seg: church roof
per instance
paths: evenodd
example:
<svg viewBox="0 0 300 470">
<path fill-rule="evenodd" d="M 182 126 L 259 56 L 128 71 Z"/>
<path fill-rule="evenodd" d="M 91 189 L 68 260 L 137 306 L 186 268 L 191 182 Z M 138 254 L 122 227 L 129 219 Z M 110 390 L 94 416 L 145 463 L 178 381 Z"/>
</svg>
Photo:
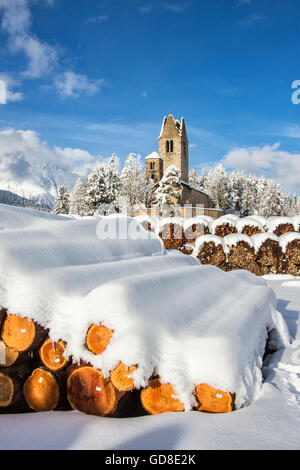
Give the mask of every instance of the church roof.
<svg viewBox="0 0 300 470">
<path fill-rule="evenodd" d="M 144 158 L 147 159 L 159 159 L 163 160 L 163 157 L 162 157 L 155 151 L 153 152 Z"/>
<path fill-rule="evenodd" d="M 201 193 L 209 197 L 209 195 L 205 192 L 196 187 L 191 185 L 188 183 L 184 181 L 180 180 L 180 183 L 185 186 L 186 186 L 190 189 L 192 189 Z"/>
<path fill-rule="evenodd" d="M 177 129 L 178 135 L 182 136 L 185 132 L 186 134 L 185 126 L 185 122 L 183 117 L 182 116 L 181 121 L 177 120 L 174 119 L 173 115 L 169 115 L 168 118 L 166 116 L 163 118 L 161 130 L 159 137 L 159 139 L 162 135 L 165 127 L 168 121 L 173 123 Z"/>
</svg>

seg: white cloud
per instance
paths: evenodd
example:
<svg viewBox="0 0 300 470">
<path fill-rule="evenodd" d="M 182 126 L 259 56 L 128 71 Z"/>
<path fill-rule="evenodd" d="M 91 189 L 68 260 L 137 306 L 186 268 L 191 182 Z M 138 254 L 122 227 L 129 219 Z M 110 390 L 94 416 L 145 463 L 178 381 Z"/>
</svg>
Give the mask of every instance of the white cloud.
<svg viewBox="0 0 300 470">
<path fill-rule="evenodd" d="M 1 25 L 3 30 L 8 36 L 8 41 L 9 49 L 14 53 L 24 53 L 28 60 L 28 68 L 25 72 L 25 76 L 29 78 L 39 78 L 48 74 L 58 59 L 58 51 L 52 46 L 39 40 L 38 38 L 34 36 L 30 30 L 31 24 L 31 14 L 28 0 L 0 0 L 0 9 L 3 13 Z M 47 4 L 52 4 L 48 0 Z"/>
<path fill-rule="evenodd" d="M 148 4 L 150 5 L 145 5 L 140 7 L 139 10 L 140 13 L 143 14 L 149 14 L 152 10 L 152 8 L 153 10 L 152 5 Z"/>
<path fill-rule="evenodd" d="M 23 100 L 23 94 L 20 92 L 13 91 L 13 89 L 17 86 L 19 86 L 19 82 L 13 78 L 13 77 L 8 74 L 4 74 L 0 73 L 0 80 L 4 82 L 5 86 L 6 94 L 6 102 L 14 102 Z"/>
<path fill-rule="evenodd" d="M 284 190 L 291 193 L 295 192 L 300 193 L 300 174 L 299 170 L 300 166 L 300 153 L 291 153 L 286 151 L 280 150 L 280 144 L 277 143 L 273 145 L 266 145 L 259 147 L 237 148 L 233 149 L 226 155 L 222 161 L 222 164 L 229 169 L 243 170 L 247 173 L 253 173 L 270 177 L 279 183 L 280 183 Z"/>
<path fill-rule="evenodd" d="M 104 84 L 104 80 L 93 80 L 89 79 L 86 75 L 82 75 L 71 71 L 67 71 L 55 78 L 55 86 L 59 95 L 64 98 L 77 98 L 83 93 L 90 95 L 95 95 L 93 94 L 99 93 L 101 86 Z"/>
<path fill-rule="evenodd" d="M 21 182 L 27 179 L 31 179 L 33 173 L 38 174 L 45 165 L 61 167 L 65 169 L 68 173 L 75 173 L 79 175 L 86 174 L 86 170 L 92 167 L 95 163 L 95 157 L 86 151 L 79 149 L 66 148 L 56 147 L 52 148 L 45 142 L 40 140 L 39 134 L 32 130 L 23 130 L 7 129 L 0 131 L 0 177 L 2 181 L 4 180 L 16 182 Z"/>
<path fill-rule="evenodd" d="M 169 3 L 165 2 L 164 4 L 163 2 L 163 6 L 166 10 L 178 13 L 183 11 L 186 5 L 181 3 L 182 4 Z"/>
</svg>

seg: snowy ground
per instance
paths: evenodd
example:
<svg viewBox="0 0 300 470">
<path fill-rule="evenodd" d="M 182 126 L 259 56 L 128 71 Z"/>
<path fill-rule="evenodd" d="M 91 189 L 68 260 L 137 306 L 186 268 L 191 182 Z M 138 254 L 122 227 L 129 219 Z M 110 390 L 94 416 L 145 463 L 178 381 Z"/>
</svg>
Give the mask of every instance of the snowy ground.
<svg viewBox="0 0 300 470">
<path fill-rule="evenodd" d="M 275 291 L 278 302 L 278 310 L 283 314 L 294 342 L 294 347 L 273 355 L 266 363 L 265 372 L 265 381 L 259 398 L 250 406 L 228 414 L 217 415 L 195 412 L 175 413 L 127 419 L 99 418 L 82 414 L 78 412 L 55 412 L 0 416 L 0 449 L 187 449 L 299 449 L 300 443 L 300 280 L 290 276 L 274 276 L 268 278 L 268 283 Z M 295 341 L 299 341 L 298 350 Z"/>
</svg>

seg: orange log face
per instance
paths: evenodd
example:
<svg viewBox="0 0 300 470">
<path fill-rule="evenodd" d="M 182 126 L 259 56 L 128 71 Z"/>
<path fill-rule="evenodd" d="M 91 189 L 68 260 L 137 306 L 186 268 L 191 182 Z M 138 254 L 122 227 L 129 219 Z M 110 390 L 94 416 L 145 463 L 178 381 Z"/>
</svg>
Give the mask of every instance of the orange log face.
<svg viewBox="0 0 300 470">
<path fill-rule="evenodd" d="M 35 327 L 34 322 L 26 318 L 22 318 L 17 315 L 8 314 L 4 322 L 2 333 L 2 338 L 5 343 L 8 347 L 12 348 L 20 352 L 27 350 L 32 344 L 34 340 L 36 331 Z"/>
<path fill-rule="evenodd" d="M 135 366 L 130 366 L 128 369 L 123 362 L 119 362 L 121 363 L 111 372 L 111 381 L 118 391 L 123 392 L 132 390 L 134 386 L 134 380 L 132 377 L 128 377 L 138 368 Z"/>
<path fill-rule="evenodd" d="M 149 386 L 141 392 L 141 401 L 144 408 L 148 413 L 153 414 L 158 414 L 166 412 L 175 412 L 184 411 L 184 406 L 175 396 L 173 388 L 170 384 L 162 384 L 159 378 L 152 380 Z"/>
<path fill-rule="evenodd" d="M 89 329 L 87 334 L 86 341 L 87 346 L 90 351 L 97 355 L 98 355 L 104 352 L 111 340 L 113 331 L 107 328 L 106 326 L 93 324 Z"/>
<path fill-rule="evenodd" d="M 19 352 L 14 349 L 7 346 L 6 345 L 3 341 L 0 341 L 0 367 L 9 367 L 14 364 L 17 360 L 19 356 Z"/>
<path fill-rule="evenodd" d="M 41 347 L 39 352 L 41 360 L 46 367 L 53 371 L 57 371 L 62 369 L 67 364 L 68 360 L 67 358 L 63 356 L 64 352 L 65 352 L 66 348 L 65 344 L 61 341 L 57 342 L 53 342 L 49 337 Z"/>
<path fill-rule="evenodd" d="M 115 408 L 117 399 L 114 387 L 110 381 L 105 380 L 101 372 L 91 367 L 86 366 L 75 369 L 69 376 L 67 384 L 67 394 L 68 400 L 72 408 L 91 415 L 104 416 L 112 412 Z"/>
<path fill-rule="evenodd" d="M 53 410 L 57 407 L 59 400 L 60 396 L 60 392 L 58 384 L 54 375 L 50 372 L 39 368 L 40 369 L 35 369 L 31 376 L 27 379 L 24 385 L 23 392 L 27 403 L 30 408 L 36 411 L 49 411 Z"/>
<path fill-rule="evenodd" d="M 230 393 L 217 390 L 209 385 L 205 384 L 201 384 L 196 387 L 196 397 L 199 403 L 199 407 L 197 409 L 200 411 L 205 411 L 215 413 L 222 413 L 231 412 L 233 409 L 233 402 L 232 397 Z"/>
<path fill-rule="evenodd" d="M 14 392 L 14 384 L 10 377 L 7 376 L 1 373 L 0 374 L 0 407 L 8 407 L 11 403 L 13 398 Z"/>
</svg>

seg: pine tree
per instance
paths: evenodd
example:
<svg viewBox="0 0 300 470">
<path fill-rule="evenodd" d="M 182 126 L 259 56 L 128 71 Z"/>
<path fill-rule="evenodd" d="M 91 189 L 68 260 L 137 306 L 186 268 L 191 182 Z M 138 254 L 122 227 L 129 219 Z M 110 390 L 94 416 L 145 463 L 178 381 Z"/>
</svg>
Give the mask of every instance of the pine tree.
<svg viewBox="0 0 300 470">
<path fill-rule="evenodd" d="M 87 210 L 87 215 L 95 215 L 99 206 L 104 203 L 106 204 L 108 203 L 107 196 L 106 179 L 105 170 L 102 165 L 98 164 L 91 173 L 88 177 L 86 183 L 86 194 L 85 199 Z"/>
<path fill-rule="evenodd" d="M 192 169 L 191 169 L 189 173 L 189 184 L 194 187 L 197 188 L 198 188 L 198 184 L 199 184 L 197 175 L 196 170 Z"/>
<path fill-rule="evenodd" d="M 86 196 L 85 191 L 85 187 L 81 179 L 82 178 L 78 178 L 72 192 L 70 196 L 70 214 L 73 214 L 82 216 L 87 215 L 87 208 L 85 196 Z"/>
<path fill-rule="evenodd" d="M 106 192 L 107 202 L 109 205 L 108 212 L 111 213 L 119 212 L 119 201 L 118 203 L 121 187 L 121 183 L 120 176 L 119 172 L 117 168 L 117 158 L 116 154 L 112 154 L 112 156 L 107 164 L 105 172 L 105 176 Z"/>
<path fill-rule="evenodd" d="M 163 177 L 159 183 L 159 185 L 156 191 L 156 202 L 160 207 L 166 205 L 175 205 L 180 198 L 182 186 L 180 180 L 179 176 L 180 172 L 178 168 L 172 165 L 167 168 Z"/>
<path fill-rule="evenodd" d="M 144 207 L 145 193 L 145 189 L 146 181 L 145 176 L 143 172 L 143 165 L 141 162 L 141 156 L 131 153 L 126 160 L 124 167 L 121 173 L 121 194 L 127 201 L 127 209 L 130 215 L 135 215 L 136 209 L 139 207 Z"/>
<path fill-rule="evenodd" d="M 54 214 L 69 214 L 70 204 L 70 197 L 67 186 L 68 185 L 64 184 L 58 188 L 58 197 L 57 195 L 55 207 L 53 211 Z"/>
</svg>

